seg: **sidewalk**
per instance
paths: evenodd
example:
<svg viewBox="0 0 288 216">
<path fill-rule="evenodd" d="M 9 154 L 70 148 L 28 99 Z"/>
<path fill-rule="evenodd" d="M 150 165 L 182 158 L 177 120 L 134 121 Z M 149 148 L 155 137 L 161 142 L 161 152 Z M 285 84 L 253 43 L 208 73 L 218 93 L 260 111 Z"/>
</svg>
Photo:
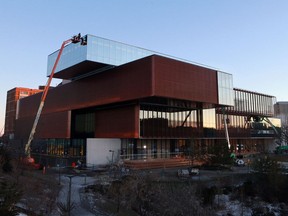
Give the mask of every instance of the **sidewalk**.
<svg viewBox="0 0 288 216">
<path fill-rule="evenodd" d="M 81 176 L 75 175 L 64 175 L 62 176 L 61 177 L 61 184 L 63 187 L 59 194 L 58 198 L 57 199 L 57 203 L 62 203 L 66 205 L 68 201 L 69 189 L 70 178 L 68 176 L 72 177 L 71 178 L 71 198 L 70 203 L 74 205 L 75 206 L 71 211 L 71 216 L 80 216 L 78 215 L 85 216 L 92 216 L 96 215 L 83 208 L 81 204 L 80 193 L 79 194 L 80 190 L 81 189 L 87 185 L 92 184 L 96 181 L 94 177 Z M 56 212 L 52 215 L 59 215 L 59 212 Z"/>
</svg>

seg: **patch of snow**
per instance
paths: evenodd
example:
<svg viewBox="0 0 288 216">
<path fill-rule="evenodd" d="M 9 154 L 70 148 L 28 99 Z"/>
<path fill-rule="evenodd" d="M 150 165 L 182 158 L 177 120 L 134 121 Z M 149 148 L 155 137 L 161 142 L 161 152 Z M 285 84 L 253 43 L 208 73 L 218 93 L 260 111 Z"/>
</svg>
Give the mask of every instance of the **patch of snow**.
<svg viewBox="0 0 288 216">
<path fill-rule="evenodd" d="M 279 205 L 272 204 L 268 203 L 262 201 L 252 202 L 252 205 L 248 207 L 245 203 L 238 200 L 230 200 L 230 199 L 229 195 L 225 195 L 224 194 L 220 195 L 216 195 L 214 201 L 215 204 L 218 205 L 221 210 L 217 211 L 216 215 L 222 216 L 223 215 L 242 216 L 250 216 L 253 214 L 253 210 L 257 209 L 258 208 L 263 209 L 268 208 L 266 209 L 270 211 L 268 212 L 273 212 L 275 216 L 281 216 L 281 213 Z"/>
</svg>

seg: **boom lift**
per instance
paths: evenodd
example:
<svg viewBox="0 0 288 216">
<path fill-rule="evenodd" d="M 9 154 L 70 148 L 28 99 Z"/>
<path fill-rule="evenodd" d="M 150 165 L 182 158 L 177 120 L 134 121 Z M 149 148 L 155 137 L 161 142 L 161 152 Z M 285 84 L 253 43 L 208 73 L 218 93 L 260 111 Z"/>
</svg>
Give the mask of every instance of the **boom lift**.
<svg viewBox="0 0 288 216">
<path fill-rule="evenodd" d="M 63 51 L 64 47 L 69 44 L 72 43 L 76 44 L 77 43 L 81 42 L 81 45 L 86 45 L 87 43 L 87 38 L 81 37 L 81 36 L 80 32 L 79 34 L 74 36 L 70 39 L 67 40 L 63 42 L 56 59 L 50 75 L 48 79 L 43 92 L 42 95 L 39 107 L 34 121 L 29 137 L 27 144 L 25 146 L 25 154 L 27 158 L 27 162 L 30 163 L 34 163 L 34 159 L 32 158 L 31 157 L 31 149 L 30 149 L 33 138 L 36 131 L 36 129 L 42 110 L 44 106 L 45 100 L 53 77 L 57 66 Z"/>
</svg>

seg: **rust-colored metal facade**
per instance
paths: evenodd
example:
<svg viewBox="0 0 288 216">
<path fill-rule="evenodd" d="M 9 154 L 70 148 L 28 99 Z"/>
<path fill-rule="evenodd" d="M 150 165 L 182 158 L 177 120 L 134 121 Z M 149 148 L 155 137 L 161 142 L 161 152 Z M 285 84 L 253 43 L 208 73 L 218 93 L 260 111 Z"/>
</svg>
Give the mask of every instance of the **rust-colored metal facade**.
<svg viewBox="0 0 288 216">
<path fill-rule="evenodd" d="M 38 126 L 36 130 L 36 134 L 35 138 L 39 138 L 43 139 L 50 138 L 70 138 L 70 133 L 71 115 L 71 111 L 61 111 L 63 112 L 48 113 L 41 115 Z M 31 116 L 17 119 L 16 127 L 16 131 L 15 135 L 16 139 L 24 139 L 24 140 L 28 139 L 29 134 L 31 131 L 32 126 L 35 118 L 35 114 Z"/>
<path fill-rule="evenodd" d="M 217 77 L 217 71 L 195 65 L 190 64 L 161 57 L 156 57 L 154 63 L 153 67 L 154 71 L 154 91 L 156 96 L 185 100 L 204 103 L 217 104 L 218 102 Z"/>
<path fill-rule="evenodd" d="M 139 138 L 139 105 L 132 105 L 128 106 L 105 110 L 101 110 L 96 112 L 95 127 L 95 137 L 114 138 L 118 137 L 125 138 Z"/>
<path fill-rule="evenodd" d="M 152 98 L 168 98 L 196 102 L 200 104 L 209 104 L 215 107 L 218 102 L 217 79 L 217 71 L 160 56 L 153 55 L 106 71 L 98 74 L 62 85 L 50 90 L 40 120 L 35 136 L 37 138 L 67 138 L 71 137 L 71 114 L 74 110 L 89 109 L 93 110 L 95 123 L 94 130 L 95 130 L 94 137 L 139 138 L 139 101 L 143 99 Z M 19 117 L 17 121 L 17 126 L 16 137 L 22 139 L 27 139 L 40 101 L 40 95 L 34 95 L 20 101 Z"/>
</svg>

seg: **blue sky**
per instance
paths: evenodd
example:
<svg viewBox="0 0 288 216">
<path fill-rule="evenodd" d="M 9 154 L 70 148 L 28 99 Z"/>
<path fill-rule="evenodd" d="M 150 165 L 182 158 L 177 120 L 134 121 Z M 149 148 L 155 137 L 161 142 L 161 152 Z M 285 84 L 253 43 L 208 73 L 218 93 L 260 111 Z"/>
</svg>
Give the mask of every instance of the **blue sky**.
<svg viewBox="0 0 288 216">
<path fill-rule="evenodd" d="M 7 91 L 15 87 L 24 87 L 35 88 L 46 83 L 47 56 L 59 48 L 63 41 L 77 33 L 90 34 L 122 42 L 156 51 L 202 64 L 233 74 L 234 86 L 240 88 L 276 96 L 278 101 L 288 101 L 288 91 L 287 74 L 288 68 L 288 0 L 159 0 L 84 0 L 80 1 L 72 0 L 28 0 L 2 0 L 0 10 L 0 24 L 1 28 L 0 41 L 0 134 L 4 125 L 6 98 Z M 58 84 L 61 80 L 54 80 L 53 85 Z"/>
</svg>

